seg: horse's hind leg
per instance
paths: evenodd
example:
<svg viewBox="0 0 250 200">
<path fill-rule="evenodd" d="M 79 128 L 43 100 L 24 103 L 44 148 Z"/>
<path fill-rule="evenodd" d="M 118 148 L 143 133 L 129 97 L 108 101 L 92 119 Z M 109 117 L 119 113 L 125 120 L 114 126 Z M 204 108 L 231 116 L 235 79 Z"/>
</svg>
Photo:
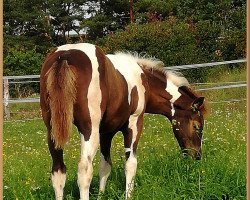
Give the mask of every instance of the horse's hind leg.
<svg viewBox="0 0 250 200">
<path fill-rule="evenodd" d="M 112 139 L 114 135 L 113 133 L 111 134 L 100 134 L 100 154 L 100 162 L 99 175 L 100 179 L 99 192 L 102 193 L 104 192 L 107 180 L 110 174 L 112 164 L 110 154 L 110 150 Z"/>
<path fill-rule="evenodd" d="M 89 134 L 88 131 L 83 132 L 79 130 L 81 134 L 81 157 L 78 166 L 78 184 L 80 192 L 80 199 L 83 200 L 88 200 L 89 198 L 89 190 L 91 182 L 93 175 L 93 167 L 92 163 L 97 150 L 99 145 L 99 127 L 97 128 L 92 127 L 92 129 Z M 90 135 L 88 139 L 88 136 L 85 135 Z"/>
<path fill-rule="evenodd" d="M 50 132 L 49 130 L 48 139 L 48 144 L 50 153 L 52 157 L 52 172 L 51 177 L 52 183 L 55 193 L 56 200 L 62 200 L 63 198 L 63 190 L 65 185 L 66 179 L 66 167 L 63 160 L 63 150 L 61 149 L 55 149 L 55 146 L 53 141 L 51 139 Z"/>
</svg>

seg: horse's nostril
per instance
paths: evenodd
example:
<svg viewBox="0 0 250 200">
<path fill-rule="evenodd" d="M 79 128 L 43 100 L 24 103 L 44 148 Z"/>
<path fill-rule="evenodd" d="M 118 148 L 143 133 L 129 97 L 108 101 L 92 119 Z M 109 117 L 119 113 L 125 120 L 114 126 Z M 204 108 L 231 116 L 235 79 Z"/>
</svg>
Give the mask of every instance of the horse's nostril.
<svg viewBox="0 0 250 200">
<path fill-rule="evenodd" d="M 188 156 L 189 155 L 187 149 L 183 149 L 182 152 L 183 156 Z"/>
<path fill-rule="evenodd" d="M 196 154 L 195 160 L 201 160 L 201 155 L 199 153 L 197 156 Z"/>
<path fill-rule="evenodd" d="M 202 157 L 201 152 L 196 152 L 195 156 L 194 157 L 195 160 L 201 160 L 201 155 Z"/>
</svg>

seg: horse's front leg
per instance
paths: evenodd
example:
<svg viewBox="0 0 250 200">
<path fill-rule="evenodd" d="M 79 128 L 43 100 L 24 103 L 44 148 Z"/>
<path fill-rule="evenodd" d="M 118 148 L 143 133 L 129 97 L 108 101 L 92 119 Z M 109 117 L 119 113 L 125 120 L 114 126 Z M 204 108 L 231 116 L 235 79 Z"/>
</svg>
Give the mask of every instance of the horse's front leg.
<svg viewBox="0 0 250 200">
<path fill-rule="evenodd" d="M 99 142 L 99 128 L 92 127 L 92 129 L 90 132 L 90 134 L 85 132 L 84 133 L 80 131 L 81 135 L 81 155 L 80 160 L 78 166 L 78 183 L 80 194 L 80 199 L 83 200 L 88 200 L 89 198 L 89 190 L 91 182 L 93 175 L 93 167 L 92 163 L 95 155 L 98 148 Z"/>
<path fill-rule="evenodd" d="M 134 180 L 137 168 L 137 164 L 136 151 L 139 139 L 141 134 L 143 121 L 143 116 L 142 114 L 139 116 L 135 116 L 131 115 L 129 119 L 128 127 L 122 131 L 124 136 L 124 144 L 126 161 L 125 164 L 126 187 L 125 199 L 126 199 L 130 198 L 134 187 Z"/>
</svg>

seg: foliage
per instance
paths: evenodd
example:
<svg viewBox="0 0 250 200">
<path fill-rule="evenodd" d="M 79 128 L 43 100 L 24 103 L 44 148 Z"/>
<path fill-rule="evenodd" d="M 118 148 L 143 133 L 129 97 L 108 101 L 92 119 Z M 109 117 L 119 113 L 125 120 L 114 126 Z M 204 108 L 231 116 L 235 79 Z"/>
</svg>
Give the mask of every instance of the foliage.
<svg viewBox="0 0 250 200">
<path fill-rule="evenodd" d="M 42 63 L 45 57 L 41 54 L 37 53 L 35 49 L 31 50 L 19 49 L 15 48 L 10 48 L 8 52 L 5 56 L 4 59 L 4 67 L 5 67 L 4 71 L 4 75 L 28 75 L 39 74 Z"/>
<path fill-rule="evenodd" d="M 163 61 L 166 67 L 179 65 L 200 63 L 224 60 L 236 59 L 245 57 L 245 37 L 244 32 L 237 28 L 221 31 L 221 26 L 208 20 L 204 21 L 200 21 L 194 24 L 189 24 L 173 17 L 168 18 L 168 20 L 151 22 L 152 23 L 137 25 L 139 24 L 129 24 L 126 28 L 99 40 L 97 43 L 108 53 L 112 53 L 116 51 L 126 51 L 137 52 L 142 55 L 147 54 Z M 207 72 L 202 69 L 194 69 L 184 73 L 193 81 L 206 81 Z"/>
<path fill-rule="evenodd" d="M 81 24 L 82 27 L 88 27 L 87 29 L 87 33 L 86 38 L 89 40 L 93 40 L 99 37 L 99 38 L 103 37 L 104 34 L 108 32 L 109 28 L 110 25 L 112 21 L 109 17 L 102 14 L 97 14 L 89 20 L 88 19 L 84 20 Z"/>
<path fill-rule="evenodd" d="M 68 0 L 63 3 L 59 0 L 48 0 L 44 1 L 38 0 L 29 1 L 25 0 L 18 1 L 12 0 L 4 0 L 4 31 L 6 35 L 11 36 L 15 36 L 20 39 L 20 37 L 26 37 L 35 42 L 34 45 L 40 45 L 45 42 L 47 43 L 47 47 L 51 47 L 53 45 L 57 45 L 66 43 L 69 36 L 69 31 L 74 31 L 79 35 L 80 27 L 78 21 L 83 19 L 86 12 L 83 8 L 83 5 L 85 5 L 85 1 L 79 0 Z"/>
<path fill-rule="evenodd" d="M 198 46 L 198 43 L 203 39 L 198 37 L 198 31 L 190 29 L 187 23 L 179 22 L 174 18 L 170 18 L 169 20 L 160 22 L 153 22 L 148 24 L 138 25 L 132 24 L 126 27 L 125 31 L 121 31 L 111 35 L 104 39 L 99 41 L 99 43 L 108 54 L 115 51 L 127 51 L 136 52 L 142 55 L 146 54 L 151 57 L 152 56 L 163 61 L 165 64 L 165 66 L 171 66 L 185 64 L 190 64 L 207 61 L 211 59 L 210 57 L 208 58 L 209 53 L 202 50 L 207 48 Z M 194 78 L 202 77 L 201 73 L 197 74 Z M 211 32 L 207 32 L 211 34 Z M 189 72 L 193 74 L 195 73 Z"/>
</svg>

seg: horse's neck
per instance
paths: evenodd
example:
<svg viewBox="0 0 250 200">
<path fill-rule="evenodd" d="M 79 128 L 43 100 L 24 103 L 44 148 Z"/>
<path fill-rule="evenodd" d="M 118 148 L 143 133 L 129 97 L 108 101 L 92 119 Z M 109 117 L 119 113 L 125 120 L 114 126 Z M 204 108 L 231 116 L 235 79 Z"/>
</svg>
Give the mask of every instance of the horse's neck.
<svg viewBox="0 0 250 200">
<path fill-rule="evenodd" d="M 171 106 L 170 99 L 172 98 L 170 94 L 165 90 L 166 88 L 166 80 L 165 75 L 161 73 L 156 71 L 152 71 L 144 70 L 145 75 L 146 74 L 148 82 L 148 100 L 146 106 L 146 113 L 157 114 L 161 114 L 168 117 L 169 119 L 171 116 Z"/>
</svg>

